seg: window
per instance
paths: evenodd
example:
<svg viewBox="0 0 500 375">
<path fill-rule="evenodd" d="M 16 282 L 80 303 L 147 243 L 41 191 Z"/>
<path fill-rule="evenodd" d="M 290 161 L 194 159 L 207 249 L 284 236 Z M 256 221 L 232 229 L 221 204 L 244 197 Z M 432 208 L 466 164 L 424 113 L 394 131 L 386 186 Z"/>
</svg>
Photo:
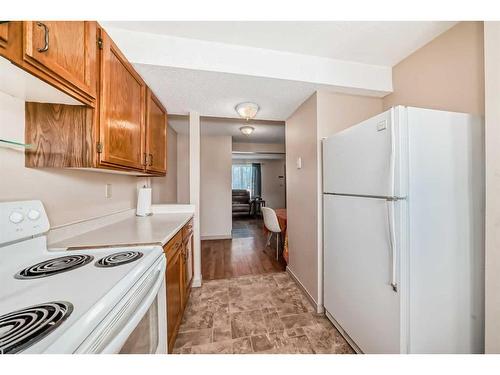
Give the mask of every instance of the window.
<svg viewBox="0 0 500 375">
<path fill-rule="evenodd" d="M 261 177 L 260 164 L 255 163 L 253 164 L 233 164 L 232 169 L 232 189 L 240 189 L 249 190 L 251 197 L 260 196 L 261 192 Z"/>
<path fill-rule="evenodd" d="M 252 190 L 252 167 L 250 164 L 244 165 L 237 164 L 232 166 L 232 188 L 237 189 Z"/>
</svg>

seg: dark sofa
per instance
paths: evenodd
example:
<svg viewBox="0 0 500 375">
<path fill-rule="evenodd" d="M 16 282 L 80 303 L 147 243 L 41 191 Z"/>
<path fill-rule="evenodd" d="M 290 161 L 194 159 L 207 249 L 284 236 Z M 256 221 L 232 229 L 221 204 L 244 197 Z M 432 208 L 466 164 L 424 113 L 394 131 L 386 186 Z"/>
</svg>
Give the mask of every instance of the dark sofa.
<svg viewBox="0 0 500 375">
<path fill-rule="evenodd" d="M 250 192 L 248 190 L 232 189 L 232 214 L 235 215 L 245 214 L 248 215 L 251 213 Z"/>
</svg>

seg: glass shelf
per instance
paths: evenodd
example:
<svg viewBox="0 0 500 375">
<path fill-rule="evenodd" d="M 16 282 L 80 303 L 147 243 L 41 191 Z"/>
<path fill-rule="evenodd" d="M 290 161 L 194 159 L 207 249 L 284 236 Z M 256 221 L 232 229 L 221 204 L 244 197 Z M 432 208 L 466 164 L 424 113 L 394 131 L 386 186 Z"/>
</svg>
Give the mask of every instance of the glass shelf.
<svg viewBox="0 0 500 375">
<path fill-rule="evenodd" d="M 0 138 L 0 145 L 4 145 L 15 146 L 25 148 L 30 148 L 33 146 L 30 144 L 20 143 L 20 142 L 3 139 Z"/>
</svg>

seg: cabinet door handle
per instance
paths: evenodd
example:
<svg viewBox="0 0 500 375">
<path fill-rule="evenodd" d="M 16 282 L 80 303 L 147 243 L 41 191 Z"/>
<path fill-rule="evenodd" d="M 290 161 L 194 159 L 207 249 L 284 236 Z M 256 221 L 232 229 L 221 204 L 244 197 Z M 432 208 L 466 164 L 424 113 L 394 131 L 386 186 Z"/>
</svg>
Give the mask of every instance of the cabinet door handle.
<svg viewBox="0 0 500 375">
<path fill-rule="evenodd" d="M 149 158 L 150 156 L 149 161 L 149 166 L 152 166 L 153 164 L 153 154 L 149 154 Z"/>
<path fill-rule="evenodd" d="M 49 28 L 45 24 L 41 22 L 36 22 L 37 26 L 42 27 L 43 27 L 44 31 L 44 47 L 42 48 L 37 48 L 38 52 L 46 52 L 49 48 Z"/>
</svg>

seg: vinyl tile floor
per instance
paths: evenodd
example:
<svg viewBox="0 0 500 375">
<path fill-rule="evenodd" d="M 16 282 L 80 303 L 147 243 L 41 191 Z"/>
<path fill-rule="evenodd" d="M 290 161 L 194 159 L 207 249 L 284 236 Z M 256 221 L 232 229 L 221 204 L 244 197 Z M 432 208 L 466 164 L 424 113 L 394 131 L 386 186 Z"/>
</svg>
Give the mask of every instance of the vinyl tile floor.
<svg viewBox="0 0 500 375">
<path fill-rule="evenodd" d="M 291 277 L 285 272 L 206 281 L 200 288 L 193 288 L 174 347 L 174 354 L 226 354 L 265 353 L 286 354 L 312 353 L 353 354 L 353 350 L 324 315 L 316 314 L 311 305 Z"/>
</svg>

